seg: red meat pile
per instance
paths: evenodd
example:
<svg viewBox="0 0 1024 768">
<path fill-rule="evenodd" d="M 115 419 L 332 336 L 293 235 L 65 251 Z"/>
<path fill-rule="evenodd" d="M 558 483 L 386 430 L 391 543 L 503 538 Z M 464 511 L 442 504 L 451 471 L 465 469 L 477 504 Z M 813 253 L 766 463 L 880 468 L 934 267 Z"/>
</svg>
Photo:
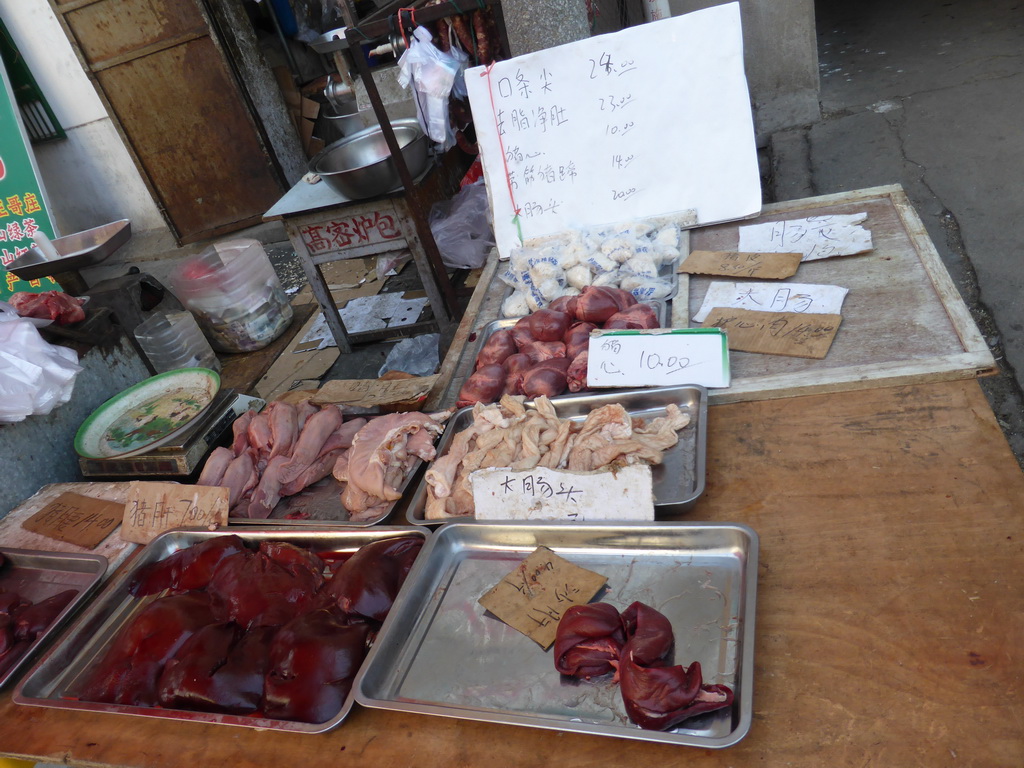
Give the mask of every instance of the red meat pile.
<svg viewBox="0 0 1024 768">
<path fill-rule="evenodd" d="M 130 589 L 137 598 L 168 591 L 148 604 L 117 634 L 98 663 L 90 671 L 78 694 L 81 700 L 133 706 L 163 707 L 315 723 L 325 722 L 340 713 L 354 677 L 421 548 L 422 537 L 398 537 L 375 541 L 346 556 L 321 556 L 288 543 L 264 541 L 253 551 L 237 535 L 222 535 L 181 550 L 139 572 Z M 342 563 L 325 578 L 327 565 L 338 560 Z"/>
<path fill-rule="evenodd" d="M 475 371 L 465 382 L 459 393 L 457 404 L 460 408 L 478 402 L 487 404 L 498 401 L 503 394 L 553 397 L 568 391 L 577 392 L 587 387 L 588 344 L 591 331 L 598 329 L 656 329 L 659 323 L 655 310 L 648 304 L 639 304 L 629 292 L 617 288 L 586 286 L 579 296 L 559 297 L 548 306 L 523 318 L 510 330 L 500 330 L 490 336 L 477 356 Z"/>
<path fill-rule="evenodd" d="M 725 685 L 708 685 L 703 682 L 700 663 L 695 661 L 688 666 L 671 665 L 669 660 L 674 646 L 674 634 L 669 620 L 658 611 L 640 602 L 634 602 L 620 615 L 616 608 L 604 602 L 572 607 L 563 615 L 558 626 L 554 648 L 554 665 L 561 674 L 587 679 L 616 670 L 613 682 L 618 682 L 627 714 L 634 723 L 647 730 L 667 730 L 694 716 L 730 707 L 734 698 L 733 691 Z"/>
<path fill-rule="evenodd" d="M 20 292 L 13 293 L 7 300 L 21 317 L 27 317 L 52 320 L 59 325 L 65 325 L 79 322 L 85 319 L 85 314 L 82 300 L 59 291 L 48 291 L 40 293 Z"/>
<path fill-rule="evenodd" d="M 76 589 L 63 591 L 48 598 L 35 603 L 10 590 L 0 590 L 0 677 L 6 674 L 17 661 L 23 657 L 37 637 L 44 632 L 78 593 Z M 6 564 L 6 559 L 0 553 L 0 569 Z"/>
</svg>

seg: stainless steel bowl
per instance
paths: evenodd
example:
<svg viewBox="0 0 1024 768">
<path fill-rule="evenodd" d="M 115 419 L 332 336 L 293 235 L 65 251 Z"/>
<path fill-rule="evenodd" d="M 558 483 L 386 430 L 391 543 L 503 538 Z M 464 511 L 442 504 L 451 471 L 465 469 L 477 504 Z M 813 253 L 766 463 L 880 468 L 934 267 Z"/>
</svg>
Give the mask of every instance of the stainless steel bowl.
<svg viewBox="0 0 1024 768">
<path fill-rule="evenodd" d="M 345 137 L 329 145 L 310 161 L 310 170 L 315 173 L 334 190 L 350 199 L 362 199 L 381 195 L 400 186 L 401 181 L 380 126 L 373 126 Z M 415 177 L 424 171 L 428 164 L 427 139 L 415 118 L 392 121 L 391 125 L 411 175 Z"/>
</svg>

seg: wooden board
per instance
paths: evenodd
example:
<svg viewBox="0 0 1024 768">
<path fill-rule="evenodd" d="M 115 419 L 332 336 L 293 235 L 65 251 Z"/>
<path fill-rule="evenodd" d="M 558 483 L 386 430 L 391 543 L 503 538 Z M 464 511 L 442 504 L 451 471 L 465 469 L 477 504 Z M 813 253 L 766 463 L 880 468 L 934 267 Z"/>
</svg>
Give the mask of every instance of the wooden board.
<svg viewBox="0 0 1024 768">
<path fill-rule="evenodd" d="M 58 552 L 85 553 L 105 556 L 108 561 L 108 575 L 136 549 L 137 545 L 122 540 L 119 535 L 120 525 L 94 549 L 89 549 L 67 542 L 61 541 L 24 529 L 22 523 L 65 492 L 123 503 L 127 497 L 129 482 L 71 482 L 45 485 L 36 493 L 21 503 L 0 520 L 0 546 Z"/>
<path fill-rule="evenodd" d="M 803 768 L 862 766 L 868 759 L 887 766 L 1024 765 L 1024 684 L 1017 652 L 1024 642 L 1024 581 L 1015 577 L 1024 570 L 1024 478 L 976 381 L 949 381 L 913 386 L 715 406 L 709 410 L 707 491 L 686 519 L 746 523 L 760 535 L 754 677 L 754 721 L 749 735 L 733 748 L 710 750 L 356 708 L 339 728 L 322 735 L 292 734 L 107 714 L 78 713 L 12 705 L 9 692 L 0 696 L 0 750 L 8 755 L 56 764 L 188 768 L 195 765 L 329 765 L 341 755 L 345 766 L 443 768 L 497 764 L 514 768 L 666 765 L 699 768 L 764 765 Z"/>
<path fill-rule="evenodd" d="M 710 402 L 723 402 L 908 383 L 953 378 L 970 378 L 995 372 L 995 362 L 914 209 L 900 186 L 894 185 L 770 205 L 756 219 L 691 230 L 692 250 L 736 250 L 739 226 L 815 215 L 867 212 L 866 226 L 872 233 L 874 250 L 866 254 L 802 263 L 792 282 L 840 285 L 850 290 L 842 308 L 843 323 L 826 358 L 819 360 L 735 352 L 731 354 L 732 382 L 730 389 L 711 392 Z M 689 317 L 696 313 L 713 278 L 695 275 L 690 278 Z"/>
</svg>

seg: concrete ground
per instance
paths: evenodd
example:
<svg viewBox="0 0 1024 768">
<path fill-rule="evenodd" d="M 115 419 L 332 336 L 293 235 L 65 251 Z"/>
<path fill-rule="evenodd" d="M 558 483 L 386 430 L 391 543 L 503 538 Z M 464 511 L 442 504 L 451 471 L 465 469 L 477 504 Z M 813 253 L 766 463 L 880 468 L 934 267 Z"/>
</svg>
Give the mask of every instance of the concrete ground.
<svg viewBox="0 0 1024 768">
<path fill-rule="evenodd" d="M 1024 465 L 1024 403 L 1020 383 L 1024 372 L 1024 259 L 1024 193 L 1021 181 L 1024 157 L 1024 5 L 1018 0 L 907 0 L 903 2 L 816 0 L 822 118 L 815 124 L 773 135 L 771 143 L 772 169 L 768 193 L 776 201 L 897 183 L 902 184 L 1000 365 L 1001 374 L 980 381 L 1019 461 Z"/>
</svg>

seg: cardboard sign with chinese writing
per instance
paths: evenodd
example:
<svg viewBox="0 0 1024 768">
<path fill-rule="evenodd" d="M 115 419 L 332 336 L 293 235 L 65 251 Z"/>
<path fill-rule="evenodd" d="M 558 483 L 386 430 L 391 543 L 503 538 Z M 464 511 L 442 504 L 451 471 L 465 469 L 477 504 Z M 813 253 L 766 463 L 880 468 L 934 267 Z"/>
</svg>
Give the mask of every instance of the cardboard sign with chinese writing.
<svg viewBox="0 0 1024 768">
<path fill-rule="evenodd" d="M 93 549 L 110 534 L 121 521 L 124 507 L 122 503 L 67 492 L 60 495 L 21 524 L 26 530 L 88 549 Z"/>
<path fill-rule="evenodd" d="M 370 379 L 348 380 L 328 380 L 311 399 L 313 403 L 321 405 L 333 403 L 367 408 L 425 398 L 438 379 L 437 374 L 432 376 L 390 380 Z"/>
<path fill-rule="evenodd" d="M 528 636 L 546 650 L 554 641 L 558 624 L 567 609 L 573 606 L 586 604 L 600 591 L 607 581 L 606 577 L 575 565 L 562 558 L 543 545 L 533 552 L 499 583 L 478 600 L 482 606 L 510 626 Z"/>
<path fill-rule="evenodd" d="M 125 541 L 146 544 L 162 532 L 178 528 L 208 527 L 212 529 L 227 524 L 229 491 L 226 487 L 184 485 L 175 483 L 143 482 L 136 481 L 130 484 L 124 508 L 121 536 Z"/>
<path fill-rule="evenodd" d="M 802 253 L 772 253 L 696 250 L 691 252 L 677 269 L 678 273 L 766 279 L 783 279 L 795 274 L 803 257 Z"/>
<path fill-rule="evenodd" d="M 636 464 L 614 470 L 603 470 L 592 472 L 575 472 L 537 467 L 531 470 L 515 471 L 507 469 L 482 469 L 471 473 L 476 520 L 554 520 L 576 522 L 598 521 L 654 521 L 654 498 L 651 466 L 644 464 Z"/>
<path fill-rule="evenodd" d="M 821 314 L 780 313 L 715 308 L 704 322 L 705 326 L 723 329 L 727 333 L 729 349 L 740 351 L 819 359 L 825 358 L 842 321 L 841 315 Z"/>
</svg>

